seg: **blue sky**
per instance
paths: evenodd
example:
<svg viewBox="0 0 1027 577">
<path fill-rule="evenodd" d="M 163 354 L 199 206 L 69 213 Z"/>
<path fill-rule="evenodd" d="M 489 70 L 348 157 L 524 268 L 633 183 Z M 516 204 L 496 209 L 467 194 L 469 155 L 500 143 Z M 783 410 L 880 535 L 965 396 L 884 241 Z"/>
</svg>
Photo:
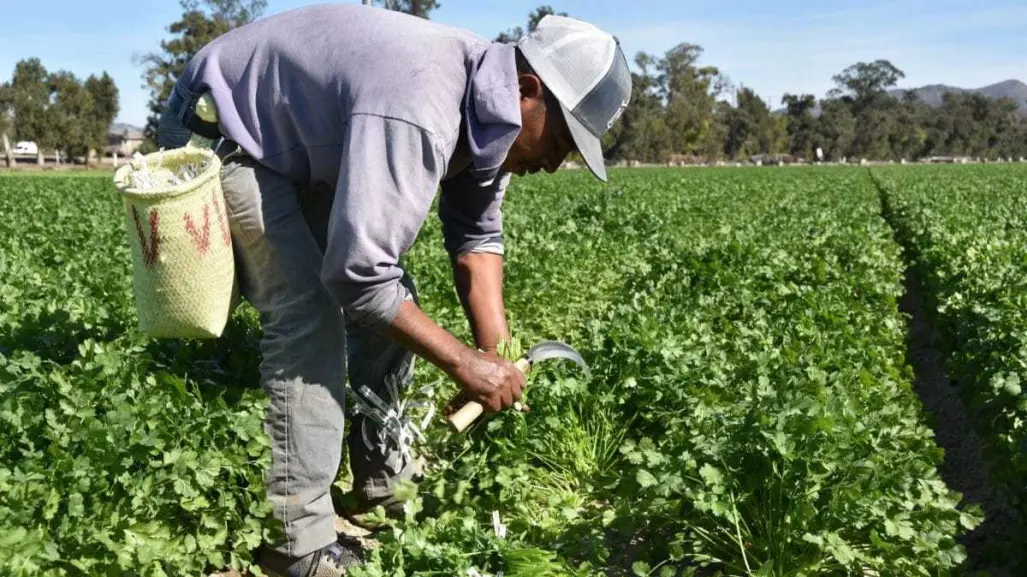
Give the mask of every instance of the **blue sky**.
<svg viewBox="0 0 1027 577">
<path fill-rule="evenodd" d="M 619 36 L 630 60 L 637 51 L 661 53 L 680 42 L 698 43 L 705 51 L 701 62 L 719 67 L 734 83 L 749 86 L 777 107 L 784 92 L 808 92 L 821 96 L 832 87 L 831 76 L 856 61 L 888 58 L 908 75 L 901 86 L 943 83 L 973 88 L 1012 78 L 1027 81 L 1027 1 L 1020 0 L 980 0 L 973 2 L 946 0 L 824 0 L 731 1 L 701 0 L 544 0 L 488 2 L 477 0 L 441 0 L 442 7 L 433 13 L 433 20 L 466 28 L 490 38 L 509 27 L 523 24 L 530 10 L 542 3 L 593 23 Z M 141 125 L 145 122 L 147 93 L 142 89 L 141 68 L 133 64 L 133 55 L 156 49 L 166 33 L 165 27 L 182 13 L 177 0 L 134 0 L 130 2 L 95 3 L 78 0 L 12 1 L 4 8 L 0 49 L 0 79 L 9 78 L 18 59 L 37 56 L 48 69 L 66 69 L 83 76 L 105 70 L 115 78 L 121 92 L 120 121 Z M 308 0 L 269 0 L 265 16 L 315 2 Z"/>
</svg>

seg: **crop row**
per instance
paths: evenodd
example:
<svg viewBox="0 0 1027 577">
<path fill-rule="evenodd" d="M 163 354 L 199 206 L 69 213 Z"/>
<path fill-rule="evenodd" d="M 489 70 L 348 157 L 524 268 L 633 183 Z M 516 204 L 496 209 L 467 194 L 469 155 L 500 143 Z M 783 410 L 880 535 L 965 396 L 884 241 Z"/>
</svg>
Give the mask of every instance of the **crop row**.
<svg viewBox="0 0 1027 577">
<path fill-rule="evenodd" d="M 959 388 L 980 433 L 990 468 L 990 483 L 1002 502 L 1018 511 L 1020 516 L 1027 515 L 1027 399 L 1022 389 L 1027 383 L 1027 198 L 1021 193 L 1027 172 L 1020 168 L 972 167 L 958 172 L 943 168 L 923 168 L 913 171 L 875 170 L 887 200 L 890 215 L 923 286 L 932 319 L 948 357 L 946 372 Z M 997 553 L 1008 560 L 1017 558 L 1020 572 L 1027 566 L 1027 555 L 1022 554 L 1023 532 L 1012 536 L 1011 549 Z"/>
</svg>

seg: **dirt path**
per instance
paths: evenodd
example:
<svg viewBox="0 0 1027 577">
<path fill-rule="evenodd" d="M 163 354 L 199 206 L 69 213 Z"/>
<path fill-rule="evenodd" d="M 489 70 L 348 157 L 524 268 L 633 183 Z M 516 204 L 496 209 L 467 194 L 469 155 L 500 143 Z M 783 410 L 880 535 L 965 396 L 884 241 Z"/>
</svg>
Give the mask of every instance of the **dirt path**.
<svg viewBox="0 0 1027 577">
<path fill-rule="evenodd" d="M 908 316 L 907 361 L 914 370 L 914 388 L 929 416 L 936 442 L 944 451 L 943 461 L 939 467 L 939 473 L 948 486 L 963 495 L 964 502 L 979 505 L 985 516 L 984 522 L 971 532 L 962 536 L 958 541 L 967 548 L 968 558 L 962 568 L 965 573 L 981 572 L 990 577 L 1013 577 L 1011 568 L 997 564 L 1002 555 L 994 554 L 1008 547 L 1007 533 L 1015 524 L 1015 513 L 991 489 L 989 481 L 989 465 L 984 458 L 981 440 L 974 429 L 972 417 L 959 394 L 956 383 L 951 382 L 945 372 L 945 358 L 935 330 L 928 316 L 920 279 L 907 260 L 904 276 L 904 293 L 899 304 L 900 311 Z M 882 207 L 882 217 L 892 229 L 896 244 L 904 245 L 898 239 L 886 192 L 872 172 L 870 176 L 877 188 Z M 913 247 L 901 246 L 908 255 Z"/>
<path fill-rule="evenodd" d="M 1004 530 L 1011 522 L 1009 511 L 991 494 L 986 463 L 983 457 L 980 439 L 973 429 L 965 407 L 956 389 L 944 372 L 944 358 L 938 347 L 935 333 L 927 317 L 920 283 L 915 273 L 908 269 L 905 276 L 905 293 L 900 303 L 900 310 L 908 316 L 909 340 L 907 346 L 907 359 L 915 371 L 914 387 L 924 406 L 931 416 L 937 444 L 944 449 L 945 457 L 938 470 L 949 487 L 963 495 L 966 502 L 978 504 L 985 513 L 985 522 L 959 540 L 967 549 L 969 558 L 965 566 L 969 571 L 988 571 L 992 577 L 1011 577 L 1012 573 L 1007 568 L 985 564 L 983 557 L 988 549 L 1001 542 Z"/>
</svg>

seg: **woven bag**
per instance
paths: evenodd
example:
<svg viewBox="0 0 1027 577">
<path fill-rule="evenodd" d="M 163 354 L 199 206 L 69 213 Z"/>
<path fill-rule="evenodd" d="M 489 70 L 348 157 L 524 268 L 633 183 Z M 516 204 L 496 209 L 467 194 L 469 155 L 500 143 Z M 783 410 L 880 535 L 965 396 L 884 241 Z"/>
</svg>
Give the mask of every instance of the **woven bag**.
<svg viewBox="0 0 1027 577">
<path fill-rule="evenodd" d="M 133 253 L 134 293 L 140 331 L 157 338 L 215 338 L 220 336 L 239 298 L 229 226 L 220 179 L 221 160 L 210 149 L 187 147 L 138 157 L 115 172 L 114 180 L 123 197 L 127 232 Z"/>
</svg>

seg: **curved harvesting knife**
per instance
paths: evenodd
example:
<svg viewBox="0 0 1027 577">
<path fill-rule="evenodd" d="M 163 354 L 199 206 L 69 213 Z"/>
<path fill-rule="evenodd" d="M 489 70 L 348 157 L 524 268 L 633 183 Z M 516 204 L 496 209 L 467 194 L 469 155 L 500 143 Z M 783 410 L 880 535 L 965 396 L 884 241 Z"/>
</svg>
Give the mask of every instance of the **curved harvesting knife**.
<svg viewBox="0 0 1027 577">
<path fill-rule="evenodd" d="M 567 359 L 577 364 L 585 371 L 586 377 L 590 377 L 590 371 L 584 359 L 573 347 L 558 341 L 542 341 L 529 349 L 525 355 L 515 363 L 518 369 L 527 375 L 533 365 L 541 361 L 558 358 Z M 467 403 L 447 418 L 454 431 L 461 433 L 484 412 L 484 407 L 476 402 L 472 401 Z"/>
</svg>

